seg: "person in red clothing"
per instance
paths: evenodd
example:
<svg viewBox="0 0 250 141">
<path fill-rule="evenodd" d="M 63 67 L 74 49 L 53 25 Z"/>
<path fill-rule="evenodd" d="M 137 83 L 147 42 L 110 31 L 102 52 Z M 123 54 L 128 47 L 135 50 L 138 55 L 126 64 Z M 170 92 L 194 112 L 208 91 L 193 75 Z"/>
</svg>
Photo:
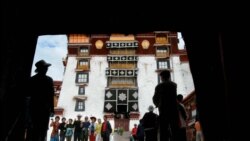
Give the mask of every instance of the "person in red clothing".
<svg viewBox="0 0 250 141">
<path fill-rule="evenodd" d="M 134 124 L 134 127 L 132 129 L 132 135 L 134 140 L 138 139 L 137 138 L 136 134 L 137 132 L 137 124 Z"/>
<path fill-rule="evenodd" d="M 104 122 L 102 124 L 101 131 L 101 135 L 103 139 L 103 141 L 109 141 L 110 139 L 110 135 L 112 132 L 112 128 L 110 123 L 107 119 L 107 117 L 105 114 L 104 118 Z"/>
</svg>

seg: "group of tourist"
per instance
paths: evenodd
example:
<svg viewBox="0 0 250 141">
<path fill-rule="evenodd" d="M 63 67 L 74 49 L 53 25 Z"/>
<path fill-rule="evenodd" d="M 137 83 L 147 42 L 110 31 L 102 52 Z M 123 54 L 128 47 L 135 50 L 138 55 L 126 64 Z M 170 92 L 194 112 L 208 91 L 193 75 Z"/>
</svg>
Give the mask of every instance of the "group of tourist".
<svg viewBox="0 0 250 141">
<path fill-rule="evenodd" d="M 58 116 L 55 117 L 55 121 L 53 120 L 51 121 L 50 126 L 51 128 L 52 126 L 52 131 L 50 137 L 50 141 L 66 141 L 72 141 L 72 137 L 74 141 L 109 141 L 110 134 L 112 133 L 112 128 L 108 120 L 107 121 L 107 116 L 104 116 L 104 121 L 102 121 L 99 117 L 97 120 L 95 116 L 91 116 L 89 121 L 89 116 L 85 116 L 84 121 L 81 120 L 81 115 L 79 114 L 75 120 L 70 119 L 69 118 L 67 122 L 65 117 L 62 118 L 61 123 L 60 121 L 60 117 Z"/>
</svg>

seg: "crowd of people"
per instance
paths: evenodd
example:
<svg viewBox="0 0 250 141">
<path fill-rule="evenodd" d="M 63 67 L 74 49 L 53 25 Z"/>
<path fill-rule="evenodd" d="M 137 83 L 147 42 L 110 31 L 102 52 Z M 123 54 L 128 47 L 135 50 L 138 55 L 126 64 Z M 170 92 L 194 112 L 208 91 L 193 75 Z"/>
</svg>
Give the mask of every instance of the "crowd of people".
<svg viewBox="0 0 250 141">
<path fill-rule="evenodd" d="M 110 135 L 112 132 L 112 128 L 106 116 L 103 117 L 103 123 L 100 118 L 96 119 L 96 117 L 92 116 L 90 117 L 90 121 L 88 116 L 85 116 L 84 121 L 81 120 L 81 114 L 77 115 L 77 119 L 73 120 L 69 118 L 67 122 L 65 117 L 62 118 L 60 123 L 60 118 L 59 116 L 55 116 L 55 121 L 53 118 L 50 124 L 50 127 L 52 127 L 52 131 L 50 135 L 50 141 L 66 141 L 72 141 L 72 139 L 75 141 L 109 141 Z"/>
</svg>

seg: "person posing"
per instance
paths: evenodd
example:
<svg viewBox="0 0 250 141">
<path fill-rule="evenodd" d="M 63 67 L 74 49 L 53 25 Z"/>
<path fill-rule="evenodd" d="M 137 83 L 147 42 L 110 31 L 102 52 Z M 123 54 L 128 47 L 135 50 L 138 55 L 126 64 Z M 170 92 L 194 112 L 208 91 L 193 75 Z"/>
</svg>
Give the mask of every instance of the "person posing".
<svg viewBox="0 0 250 141">
<path fill-rule="evenodd" d="M 96 136 L 96 141 L 101 141 L 102 137 L 101 139 L 101 132 L 102 122 L 100 118 L 98 118 L 97 122 L 98 120 L 98 122 L 96 126 L 96 134 L 95 132 Z"/>
<path fill-rule="evenodd" d="M 60 141 L 64 141 L 65 140 L 66 126 L 66 118 L 64 117 L 63 116 L 62 121 L 59 126 L 60 134 L 59 132 L 60 140 Z"/>
<path fill-rule="evenodd" d="M 88 116 L 85 116 L 84 122 L 81 123 L 82 129 L 82 141 L 88 141 L 89 133 L 89 128 L 90 124 Z"/>
<path fill-rule="evenodd" d="M 96 133 L 95 135 L 96 129 L 96 117 L 92 117 L 94 116 L 90 117 L 91 121 L 89 128 L 89 140 L 91 141 L 95 141 L 96 137 Z"/>
<path fill-rule="evenodd" d="M 50 127 L 53 127 L 51 134 L 50 141 L 59 141 L 59 130 L 58 132 L 60 123 L 59 122 L 60 118 L 61 117 L 57 116 L 55 117 L 55 121 L 52 121 L 50 125 Z"/>
<path fill-rule="evenodd" d="M 79 113 L 77 116 L 77 120 L 74 120 L 74 124 L 73 122 L 74 128 L 74 141 L 81 141 L 82 139 L 82 133 L 81 118 L 82 117 Z"/>
<path fill-rule="evenodd" d="M 65 132 L 66 141 L 71 141 L 72 135 L 73 135 L 74 125 L 72 124 L 73 120 L 71 118 L 70 120 L 69 118 L 68 123 L 66 126 L 66 134 Z"/>
<path fill-rule="evenodd" d="M 110 123 L 107 119 L 107 117 L 105 114 L 104 118 L 104 122 L 102 124 L 101 131 L 101 135 L 103 139 L 103 141 L 110 141 L 110 135 L 112 132 L 112 128 Z"/>
</svg>

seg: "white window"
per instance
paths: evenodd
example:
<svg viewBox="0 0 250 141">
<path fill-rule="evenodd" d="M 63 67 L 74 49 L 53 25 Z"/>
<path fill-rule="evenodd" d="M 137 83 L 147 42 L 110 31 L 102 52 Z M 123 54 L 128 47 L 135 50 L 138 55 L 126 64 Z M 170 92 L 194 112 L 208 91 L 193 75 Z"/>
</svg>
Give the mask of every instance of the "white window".
<svg viewBox="0 0 250 141">
<path fill-rule="evenodd" d="M 80 53 L 88 53 L 88 48 L 80 48 Z"/>
<path fill-rule="evenodd" d="M 170 67 L 169 60 L 159 60 L 158 63 L 158 69 L 169 69 Z"/>
<path fill-rule="evenodd" d="M 88 81 L 88 74 L 86 73 L 79 73 L 77 74 L 76 83 L 87 83 Z"/>
<path fill-rule="evenodd" d="M 79 60 L 79 67 L 84 66 L 88 66 L 88 60 Z"/>
</svg>

